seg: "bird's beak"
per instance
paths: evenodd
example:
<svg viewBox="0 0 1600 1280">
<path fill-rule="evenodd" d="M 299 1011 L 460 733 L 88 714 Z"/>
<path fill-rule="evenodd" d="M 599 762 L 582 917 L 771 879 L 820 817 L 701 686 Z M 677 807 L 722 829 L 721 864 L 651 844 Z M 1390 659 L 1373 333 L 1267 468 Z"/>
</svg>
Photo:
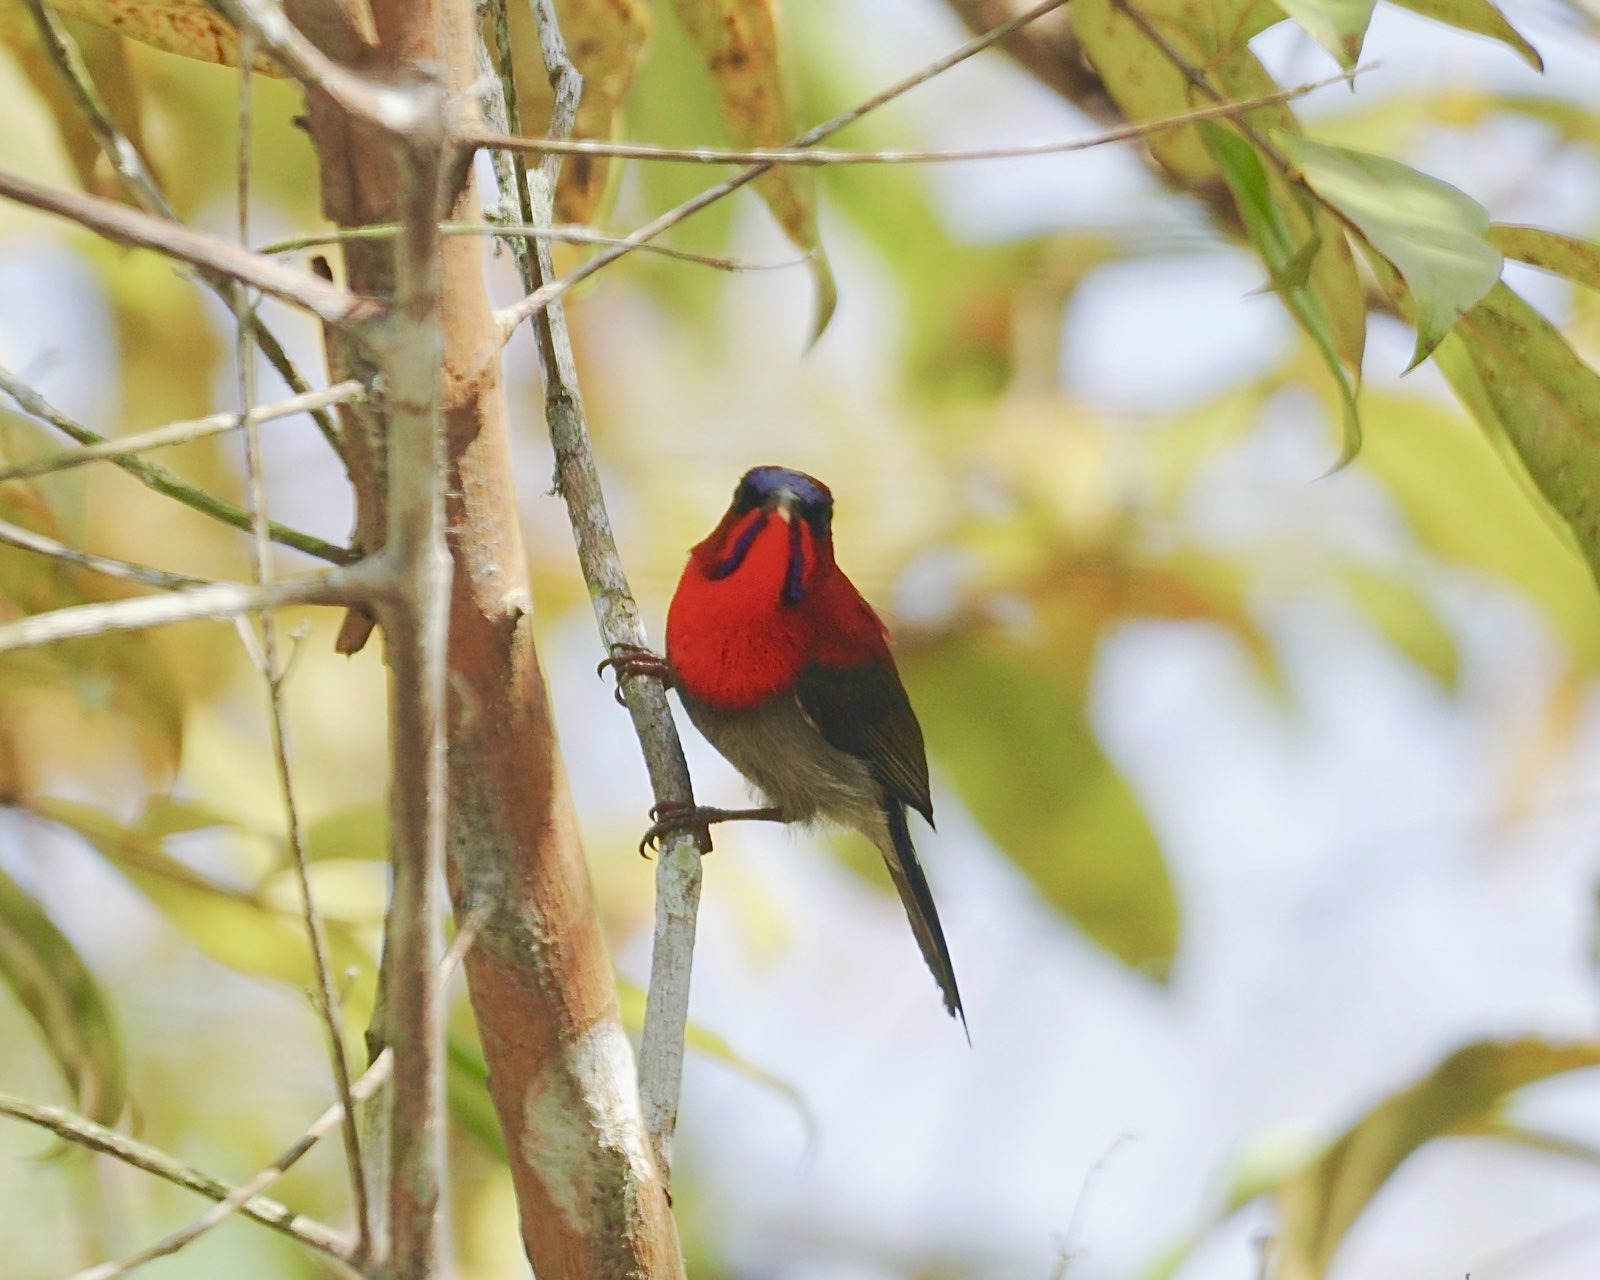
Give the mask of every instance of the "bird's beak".
<svg viewBox="0 0 1600 1280">
<path fill-rule="evenodd" d="M 774 511 L 786 522 L 792 521 L 800 505 L 799 496 L 789 489 L 779 488 L 768 494 L 764 505 L 767 510 Z"/>
</svg>

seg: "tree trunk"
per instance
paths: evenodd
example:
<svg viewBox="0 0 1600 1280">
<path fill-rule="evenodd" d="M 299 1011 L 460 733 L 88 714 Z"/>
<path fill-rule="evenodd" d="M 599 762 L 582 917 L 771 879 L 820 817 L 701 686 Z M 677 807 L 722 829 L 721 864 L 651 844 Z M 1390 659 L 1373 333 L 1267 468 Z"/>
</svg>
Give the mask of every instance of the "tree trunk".
<svg viewBox="0 0 1600 1280">
<path fill-rule="evenodd" d="M 468 982 L 518 1198 L 525 1249 L 541 1280 L 615 1280 L 683 1275 L 675 1227 L 642 1124 L 633 1054 L 621 1024 L 611 966 L 597 918 L 542 672 L 528 623 L 527 572 L 514 496 L 499 367 L 501 344 L 485 289 L 483 247 L 472 237 L 452 237 L 442 243 L 442 392 L 450 485 L 449 524 L 454 570 L 450 632 L 449 803 L 448 836 L 451 884 L 459 920 L 476 913 L 481 931 L 466 958 Z M 441 68 L 454 105 L 463 102 L 475 77 L 475 37 L 469 0 L 375 0 L 375 36 L 336 8 L 309 0 L 290 0 L 290 15 L 329 55 L 347 66 L 398 71 L 415 64 Z M 388 147 L 313 91 L 308 115 L 323 171 L 325 212 L 341 225 L 396 221 L 401 174 L 394 171 Z M 384 424 L 371 410 L 347 420 L 352 477 L 358 500 L 357 540 L 369 554 L 383 526 Z M 348 282 L 356 291 L 387 297 L 393 284 L 392 250 L 383 242 L 355 243 L 345 251 Z M 329 365 L 343 373 L 362 358 L 332 336 Z M 449 216 L 476 218 L 468 190 Z"/>
</svg>

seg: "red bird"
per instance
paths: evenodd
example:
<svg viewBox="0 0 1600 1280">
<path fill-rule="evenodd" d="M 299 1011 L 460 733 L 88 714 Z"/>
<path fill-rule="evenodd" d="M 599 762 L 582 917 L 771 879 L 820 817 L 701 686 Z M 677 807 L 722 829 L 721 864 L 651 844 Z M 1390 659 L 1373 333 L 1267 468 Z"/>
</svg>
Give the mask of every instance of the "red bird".
<svg viewBox="0 0 1600 1280">
<path fill-rule="evenodd" d="M 666 632 L 666 673 L 697 729 L 760 791 L 770 807 L 744 810 L 697 809 L 668 815 L 650 834 L 734 818 L 803 823 L 824 819 L 860 831 L 880 849 L 949 1013 L 966 1023 L 953 968 L 929 885 L 916 856 L 907 819 L 908 805 L 932 823 L 932 806 L 923 736 L 890 653 L 884 624 L 835 563 L 831 537 L 832 495 L 826 486 L 803 472 L 767 465 L 746 472 L 723 519 L 708 537 L 693 548 L 669 610 Z M 619 673 L 651 669 L 621 657 Z"/>
</svg>

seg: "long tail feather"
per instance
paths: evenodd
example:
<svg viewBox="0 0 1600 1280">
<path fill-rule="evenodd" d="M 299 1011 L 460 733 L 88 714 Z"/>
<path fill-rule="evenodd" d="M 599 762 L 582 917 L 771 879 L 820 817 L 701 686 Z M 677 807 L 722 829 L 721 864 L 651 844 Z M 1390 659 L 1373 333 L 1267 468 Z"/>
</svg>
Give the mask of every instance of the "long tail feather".
<svg viewBox="0 0 1600 1280">
<path fill-rule="evenodd" d="M 951 1016 L 959 1018 L 970 1044 L 970 1036 L 950 956 L 929 884 L 917 857 L 908 825 L 905 805 L 896 800 L 886 799 L 883 806 L 890 840 L 882 851 L 922 954 L 942 993 L 946 1010 Z"/>
</svg>

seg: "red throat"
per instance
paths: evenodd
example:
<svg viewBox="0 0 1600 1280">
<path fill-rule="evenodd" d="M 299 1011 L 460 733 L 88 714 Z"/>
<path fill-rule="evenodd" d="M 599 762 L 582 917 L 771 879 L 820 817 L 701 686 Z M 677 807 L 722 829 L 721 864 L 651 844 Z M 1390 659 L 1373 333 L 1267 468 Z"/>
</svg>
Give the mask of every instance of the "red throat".
<svg viewBox="0 0 1600 1280">
<path fill-rule="evenodd" d="M 666 649 L 676 680 L 690 695 L 728 709 L 753 707 L 791 689 L 798 673 L 811 662 L 844 667 L 888 653 L 881 622 L 834 563 L 830 540 L 797 516 L 792 524 L 779 514 L 756 510 L 737 515 L 730 512 L 712 534 L 693 549 L 667 616 Z"/>
</svg>

